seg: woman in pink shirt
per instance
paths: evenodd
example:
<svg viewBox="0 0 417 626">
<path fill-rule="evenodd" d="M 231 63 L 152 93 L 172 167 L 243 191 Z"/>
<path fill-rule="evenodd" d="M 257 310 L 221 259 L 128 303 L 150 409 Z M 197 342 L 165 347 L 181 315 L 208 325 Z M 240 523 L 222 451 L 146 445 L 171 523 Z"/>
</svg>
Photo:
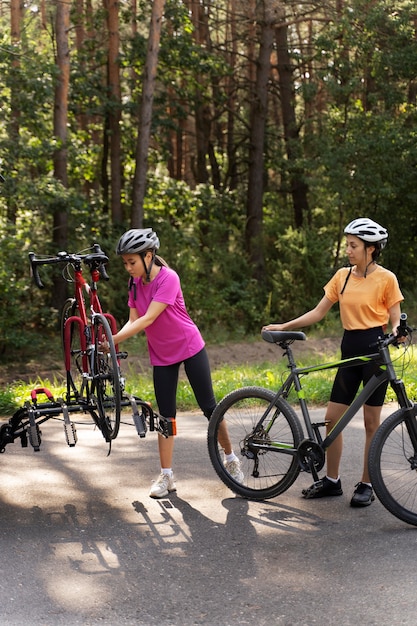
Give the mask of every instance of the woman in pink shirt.
<svg viewBox="0 0 417 626">
<path fill-rule="evenodd" d="M 179 276 L 155 253 L 159 248 L 159 240 L 155 232 L 149 229 L 130 229 L 119 240 L 116 251 L 122 258 L 125 268 L 130 275 L 128 304 L 129 308 L 129 320 L 113 338 L 116 345 L 143 330 L 146 334 L 150 359 L 153 370 L 154 390 L 160 416 L 176 420 L 176 395 L 180 365 L 184 362 L 184 368 L 198 404 L 205 416 L 209 419 L 216 405 L 212 383 L 209 363 L 204 341 L 198 328 L 187 312 L 181 288 Z M 166 438 L 159 435 L 158 440 L 161 472 L 157 480 L 153 483 L 149 495 L 154 498 L 165 497 L 168 493 L 176 490 L 172 468 L 174 436 Z M 232 449 L 226 428 L 223 426 L 222 442 L 229 473 L 239 481 L 243 479 L 239 461 Z"/>
</svg>

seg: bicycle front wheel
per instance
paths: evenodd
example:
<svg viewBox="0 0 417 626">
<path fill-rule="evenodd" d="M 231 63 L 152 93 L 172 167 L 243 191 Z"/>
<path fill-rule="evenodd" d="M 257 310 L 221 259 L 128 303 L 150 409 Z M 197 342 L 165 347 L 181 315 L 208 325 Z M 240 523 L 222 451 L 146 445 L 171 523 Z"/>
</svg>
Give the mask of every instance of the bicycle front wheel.
<svg viewBox="0 0 417 626">
<path fill-rule="evenodd" d="M 296 479 L 300 471 L 296 450 L 303 437 L 302 429 L 296 413 L 284 399 L 280 398 L 273 402 L 275 395 L 272 391 L 258 387 L 245 387 L 230 393 L 218 404 L 209 421 L 208 436 L 208 448 L 211 461 L 216 472 L 225 485 L 237 494 L 248 499 L 261 500 L 274 497 L 282 493 L 290 487 Z M 233 476 L 232 466 L 227 465 L 223 448 L 228 435 L 233 449 L 240 461 L 242 476 Z"/>
<path fill-rule="evenodd" d="M 97 411 L 100 419 L 99 426 L 107 441 L 116 438 L 120 428 L 121 398 L 120 370 L 110 327 L 108 322 L 103 314 L 95 314 L 93 323 L 94 351 L 93 355 L 92 378 L 91 392 L 97 403 Z"/>
<path fill-rule="evenodd" d="M 402 521 L 417 526 L 417 450 L 410 436 L 410 432 L 417 432 L 416 416 L 406 409 L 400 409 L 388 417 L 381 425 L 375 434 L 369 450 L 369 471 L 373 487 L 377 496 L 385 508 Z"/>
</svg>

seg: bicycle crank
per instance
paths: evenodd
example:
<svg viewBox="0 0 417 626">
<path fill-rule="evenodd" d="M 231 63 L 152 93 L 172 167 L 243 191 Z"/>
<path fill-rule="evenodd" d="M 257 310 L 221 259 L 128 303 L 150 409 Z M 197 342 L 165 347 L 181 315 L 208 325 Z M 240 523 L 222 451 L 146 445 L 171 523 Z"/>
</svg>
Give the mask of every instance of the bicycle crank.
<svg viewBox="0 0 417 626">
<path fill-rule="evenodd" d="M 299 464 L 302 470 L 314 474 L 322 469 L 325 463 L 325 453 L 321 446 L 316 442 L 309 439 L 304 439 L 297 448 Z"/>
</svg>

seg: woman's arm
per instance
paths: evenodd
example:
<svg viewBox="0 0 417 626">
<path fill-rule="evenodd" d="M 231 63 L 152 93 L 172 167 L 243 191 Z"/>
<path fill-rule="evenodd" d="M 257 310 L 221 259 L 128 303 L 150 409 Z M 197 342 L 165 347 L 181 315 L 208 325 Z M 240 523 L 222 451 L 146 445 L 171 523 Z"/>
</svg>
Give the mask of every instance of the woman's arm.
<svg viewBox="0 0 417 626">
<path fill-rule="evenodd" d="M 389 309 L 389 317 L 392 330 L 393 334 L 396 335 L 397 333 L 397 326 L 398 328 L 400 322 L 401 308 L 401 303 L 399 302 L 395 304 Z"/>
<path fill-rule="evenodd" d="M 262 328 L 265 330 L 275 330 L 279 331 L 292 330 L 317 323 L 319 321 L 324 318 L 327 313 L 334 304 L 325 295 L 315 308 L 296 318 L 287 322 L 279 324 L 270 324 Z"/>
<path fill-rule="evenodd" d="M 158 316 L 165 310 L 168 304 L 152 301 L 149 306 L 147 312 L 142 316 L 139 315 L 136 309 L 130 308 L 129 319 L 123 327 L 113 337 L 114 344 L 117 344 L 133 336 L 142 331 L 153 323 Z"/>
</svg>

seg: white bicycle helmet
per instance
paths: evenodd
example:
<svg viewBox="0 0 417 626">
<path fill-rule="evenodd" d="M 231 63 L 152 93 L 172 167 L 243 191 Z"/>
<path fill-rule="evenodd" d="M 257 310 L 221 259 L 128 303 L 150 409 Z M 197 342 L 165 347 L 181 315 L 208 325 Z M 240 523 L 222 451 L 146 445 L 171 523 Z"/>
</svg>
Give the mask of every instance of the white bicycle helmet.
<svg viewBox="0 0 417 626">
<path fill-rule="evenodd" d="M 160 244 L 159 239 L 155 232 L 150 228 L 145 229 L 131 229 L 122 235 L 117 245 L 116 252 L 118 255 L 131 254 L 139 254 L 146 251 L 151 250 L 155 251 L 159 249 Z"/>
<path fill-rule="evenodd" d="M 383 249 L 387 243 L 388 233 L 386 229 L 369 218 L 357 218 L 349 223 L 346 227 L 344 231 L 345 234 L 350 234 L 356 236 L 366 242 L 371 243 L 378 243 L 380 248 Z"/>
</svg>

